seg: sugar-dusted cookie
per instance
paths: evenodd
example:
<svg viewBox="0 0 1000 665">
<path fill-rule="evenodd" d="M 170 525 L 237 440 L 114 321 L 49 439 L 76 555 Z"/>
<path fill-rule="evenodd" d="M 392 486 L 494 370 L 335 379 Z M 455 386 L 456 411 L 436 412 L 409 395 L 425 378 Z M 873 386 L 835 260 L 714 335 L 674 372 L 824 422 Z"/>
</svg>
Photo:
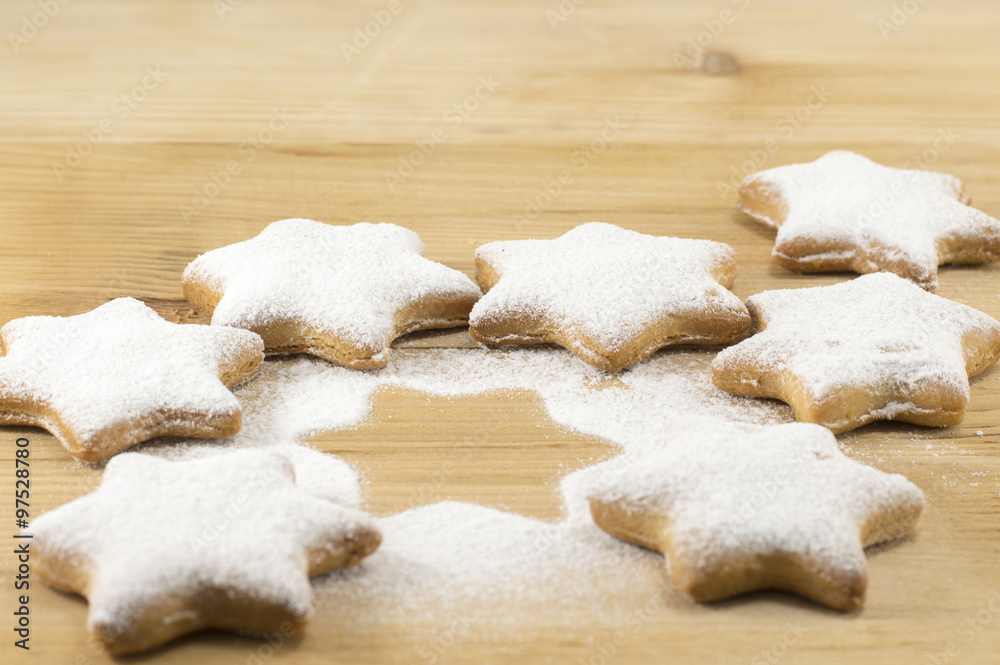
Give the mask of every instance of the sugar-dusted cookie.
<svg viewBox="0 0 1000 665">
<path fill-rule="evenodd" d="M 666 554 L 674 583 L 698 601 L 713 601 L 760 589 L 784 589 L 841 611 L 862 607 L 868 580 L 863 548 L 905 535 L 917 521 L 924 503 L 921 491 L 901 475 L 885 473 L 846 458 L 832 433 L 821 427 L 803 423 L 763 426 L 689 417 L 677 419 L 668 429 L 664 450 L 622 470 L 613 481 L 591 491 L 589 498 L 593 520 L 610 535 Z"/>
<path fill-rule="evenodd" d="M 962 421 L 969 396 L 969 379 L 994 364 L 1000 353 L 1000 322 L 975 309 L 929 293 L 906 280 L 889 273 L 877 273 L 834 286 L 768 291 L 750 297 L 747 301 L 757 331 L 754 336 L 720 352 L 712 363 L 713 381 L 720 389 L 740 395 L 775 398 L 788 402 L 798 420 L 821 424 L 838 433 L 878 420 L 891 419 L 929 426 L 953 425 Z"/>
<path fill-rule="evenodd" d="M 87 461 L 101 461 L 139 442 L 158 436 L 221 437 L 234 435 L 241 427 L 241 407 L 228 388 L 255 376 L 263 359 L 263 344 L 258 336 L 245 330 L 168 323 L 152 310 L 133 298 L 119 298 L 81 315 L 66 317 L 35 316 L 13 320 L 0 329 L 4 355 L 0 360 L 0 424 L 41 426 L 53 433 L 75 457 Z"/>
<path fill-rule="evenodd" d="M 147 650 L 183 634 L 209 628 L 285 634 L 305 623 L 311 611 L 310 577 L 357 562 L 375 550 L 382 539 L 372 517 L 306 491 L 296 485 L 291 461 L 264 450 L 246 450 L 189 461 L 169 461 L 138 453 L 125 453 L 110 461 L 97 491 L 42 515 L 31 525 L 34 570 L 51 585 L 86 596 L 90 604 L 88 628 L 112 653 L 121 654 Z"/>
<path fill-rule="evenodd" d="M 423 258 L 424 245 L 413 231 L 391 224 L 356 224 L 352 226 L 335 226 L 304 219 L 290 219 L 272 223 L 255 238 L 208 252 L 194 260 L 183 273 L 184 296 L 201 309 L 212 314 L 212 324 L 251 329 L 263 338 L 267 354 L 308 353 L 354 369 L 371 369 L 386 365 L 390 344 L 399 335 L 418 330 L 466 325 L 470 310 L 482 293 L 464 273 Z"/>
<path fill-rule="evenodd" d="M 596 222 L 580 226 L 553 240 L 526 240 L 493 242 L 478 248 L 475 258 L 476 279 L 487 293 L 474 307 L 470 319 L 470 332 L 475 339 L 488 344 L 529 344 L 551 342 L 567 347 L 587 363 L 610 372 L 628 367 L 661 347 L 676 344 L 718 344 L 736 341 L 749 333 L 750 320 L 744 304 L 726 288 L 736 279 L 735 252 L 726 244 L 711 241 L 651 236 Z"/>
<path fill-rule="evenodd" d="M 810 163 L 786 165 L 747 176 L 740 187 L 739 210 L 778 231 L 773 255 L 783 267 L 799 272 L 850 270 L 861 273 L 888 271 L 912 280 L 930 290 L 936 288 L 938 265 L 946 263 L 985 263 L 1000 260 L 1000 221 L 970 207 L 961 181 L 952 176 L 933 172 L 887 168 L 853 152 L 833 151 Z"/>
</svg>

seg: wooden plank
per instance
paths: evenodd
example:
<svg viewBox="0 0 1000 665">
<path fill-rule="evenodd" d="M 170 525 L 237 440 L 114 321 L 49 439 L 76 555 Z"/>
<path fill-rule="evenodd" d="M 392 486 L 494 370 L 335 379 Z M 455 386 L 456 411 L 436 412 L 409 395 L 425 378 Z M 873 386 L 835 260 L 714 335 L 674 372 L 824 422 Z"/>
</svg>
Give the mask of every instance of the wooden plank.
<svg viewBox="0 0 1000 665">
<path fill-rule="evenodd" d="M 126 0 L 68 2 L 24 43 L 9 40 L 0 74 L 0 253 L 0 322 L 31 314 L 76 314 L 122 295 L 141 297 L 170 319 L 201 324 L 208 319 L 181 301 L 179 275 L 195 255 L 252 236 L 272 220 L 299 215 L 334 223 L 387 220 L 414 228 L 426 242 L 428 256 L 471 274 L 474 248 L 492 240 L 556 236 L 581 223 L 599 219 L 645 232 L 722 240 L 737 249 L 741 272 L 733 291 L 742 297 L 767 289 L 835 283 L 848 275 L 793 276 L 769 259 L 773 233 L 735 212 L 733 184 L 748 170 L 811 159 L 832 148 L 852 148 L 888 165 L 924 165 L 962 177 L 978 208 L 1000 217 L 998 180 L 1000 43 L 995 38 L 996 9 L 981 2 L 903 3 L 822 0 L 803 5 L 771 0 L 700 3 L 593 0 L 583 3 L 430 0 L 409 3 L 356 54 L 343 52 L 386 1 L 342 3 L 186 0 L 160 4 Z M 614 588 L 588 579 L 598 597 L 625 610 L 612 616 L 594 605 L 550 610 L 539 600 L 511 620 L 492 607 L 459 607 L 489 629 L 448 637 L 449 623 L 422 616 L 387 617 L 347 630 L 367 608 L 325 603 L 306 630 L 269 654 L 260 640 L 223 634 L 194 635 L 152 655 L 150 660 L 242 662 L 603 662 L 988 663 L 1000 652 L 1000 528 L 1000 369 L 976 378 L 965 423 L 942 431 L 881 423 L 840 437 L 847 454 L 883 469 L 904 473 L 926 492 L 928 507 L 913 538 L 870 555 L 871 585 L 865 610 L 844 616 L 780 594 L 762 594 L 704 607 L 665 595 L 652 577 Z M 368 506 L 382 515 L 443 499 L 471 501 L 550 521 L 559 519 L 558 477 L 615 453 L 611 444 L 557 427 L 532 393 L 488 394 L 450 400 L 395 388 L 377 392 L 369 420 L 356 428 L 317 435 L 309 444 L 345 458 L 363 473 Z M 86 602 L 32 584 L 32 653 L 2 646 L 18 663 L 108 663 L 85 635 Z M 49 510 L 95 488 L 101 469 L 77 464 L 41 429 L 4 428 L 0 435 L 0 488 L 13 488 L 13 441 L 27 435 L 32 441 L 33 511 Z M 1000 317 L 1000 267 L 942 269 L 939 293 Z M 464 330 L 409 335 L 396 346 L 420 349 L 475 346 Z M 18 36 L 41 6 L 30 0 L 11 0 L 0 10 L 6 30 Z M 0 581 L 10 591 L 16 573 L 10 548 L 3 548 Z M 538 597 L 554 598 L 580 580 L 555 576 Z M 446 462 L 449 477 L 425 487 Z M 699 39 L 713 56 L 687 52 Z"/>
</svg>

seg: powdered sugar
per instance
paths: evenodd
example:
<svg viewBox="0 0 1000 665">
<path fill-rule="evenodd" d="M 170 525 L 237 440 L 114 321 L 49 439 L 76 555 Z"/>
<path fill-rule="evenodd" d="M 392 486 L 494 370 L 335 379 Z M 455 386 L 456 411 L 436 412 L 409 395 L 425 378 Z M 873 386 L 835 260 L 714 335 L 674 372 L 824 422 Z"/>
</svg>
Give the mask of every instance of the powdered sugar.
<svg viewBox="0 0 1000 665">
<path fill-rule="evenodd" d="M 291 443 L 310 433 L 352 426 L 361 422 L 369 413 L 371 395 L 382 386 L 399 386 L 447 397 L 516 389 L 537 391 L 551 417 L 558 423 L 578 431 L 599 436 L 637 453 L 652 450 L 661 443 L 663 427 L 678 415 L 694 413 L 748 422 L 783 422 L 791 420 L 790 410 L 783 404 L 729 395 L 711 385 L 709 367 L 713 352 L 686 349 L 663 351 L 621 374 L 611 375 L 578 362 L 569 351 L 550 346 L 496 351 L 475 349 L 397 349 L 386 368 L 361 373 L 305 356 L 266 360 L 257 379 L 235 389 L 244 406 L 244 424 L 240 433 L 222 443 L 227 446 L 255 446 Z M 199 441 L 193 447 L 205 447 Z"/>
<path fill-rule="evenodd" d="M 735 254 L 729 246 L 711 241 L 649 236 L 597 222 L 582 225 L 553 240 L 523 240 L 488 243 L 477 250 L 476 261 L 488 264 L 500 279 L 474 307 L 469 321 L 475 336 L 480 328 L 510 330 L 510 341 L 517 342 L 535 335 L 528 330 L 537 328 L 539 319 L 551 319 L 550 327 L 593 341 L 599 351 L 580 343 L 571 348 L 585 360 L 595 362 L 589 357 L 595 353 L 613 355 L 632 345 L 645 346 L 650 327 L 670 318 L 677 329 L 669 343 L 719 343 L 730 340 L 707 338 L 704 334 L 685 327 L 685 320 L 712 318 L 729 321 L 720 330 L 737 326 L 748 317 L 740 300 L 726 289 L 735 274 Z M 489 333 L 484 341 L 506 343 Z"/>
<path fill-rule="evenodd" d="M 993 364 L 1000 353 L 1000 322 L 970 307 L 928 293 L 893 274 L 882 273 L 863 276 L 846 283 L 825 287 L 770 291 L 751 296 L 747 303 L 763 331 L 746 340 L 719 353 L 712 366 L 715 372 L 733 373 L 750 382 L 763 375 L 789 374 L 819 402 L 844 387 L 876 394 L 887 393 L 886 402 L 869 419 L 894 416 L 909 409 L 921 408 L 921 395 L 953 395 L 963 403 L 968 400 L 969 388 L 968 377 Z M 758 374 L 742 376 L 744 365 Z"/>
<path fill-rule="evenodd" d="M 578 362 L 570 352 L 550 345 L 525 349 L 496 350 L 474 349 L 397 349 L 386 368 L 369 372 L 357 372 L 306 356 L 266 360 L 257 379 L 235 389 L 244 407 L 244 425 L 239 435 L 218 441 L 158 442 L 141 447 L 144 452 L 172 457 L 221 454 L 233 448 L 270 447 L 293 460 L 299 485 L 350 506 L 359 506 L 360 490 L 356 473 L 333 455 L 323 454 L 292 443 L 309 434 L 353 426 L 363 421 L 369 413 L 371 396 L 382 386 L 398 386 L 444 396 L 458 396 L 509 390 L 535 390 L 552 419 L 568 428 L 612 441 L 622 447 L 622 456 L 613 461 L 614 469 L 660 449 L 665 429 L 673 419 L 685 414 L 698 414 L 737 421 L 767 423 L 790 422 L 791 410 L 781 403 L 727 395 L 710 384 L 709 365 L 715 352 L 689 349 L 662 351 L 626 371 L 612 375 Z M 591 523 L 583 492 L 612 467 L 605 465 L 572 473 L 563 480 L 565 525 Z M 426 513 L 415 512 L 401 520 L 417 519 Z"/>
<path fill-rule="evenodd" d="M 318 612 L 329 606 L 352 603 L 350 626 L 355 629 L 421 613 L 429 622 L 448 622 L 457 613 L 470 617 L 475 630 L 497 626 L 497 607 L 514 610 L 544 606 L 570 624 L 582 611 L 593 621 L 596 607 L 609 624 L 622 621 L 629 611 L 650 598 L 669 604 L 688 603 L 665 578 L 662 557 L 620 543 L 600 532 L 590 520 L 584 493 L 612 482 L 626 466 L 661 450 L 665 428 L 685 413 L 745 422 L 788 422 L 791 418 L 787 405 L 727 395 L 710 384 L 708 368 L 715 351 L 683 349 L 661 351 L 631 369 L 612 375 L 578 362 L 570 352 L 549 345 L 523 349 L 396 349 L 385 369 L 361 373 L 306 356 L 267 360 L 256 379 L 234 389 L 244 408 L 244 427 L 238 435 L 221 441 L 161 442 L 143 447 L 145 452 L 173 457 L 210 456 L 224 466 L 236 449 L 261 448 L 294 458 L 299 485 L 350 506 L 357 505 L 359 492 L 356 474 L 336 458 L 294 444 L 309 433 L 352 426 L 367 418 L 371 396 L 382 386 L 398 386 L 448 396 L 514 389 L 536 391 L 552 418 L 567 427 L 599 436 L 621 445 L 623 456 L 565 478 L 566 519 L 554 525 L 469 504 L 434 504 L 377 520 L 384 537 L 381 549 L 361 567 L 334 574 L 316 583 Z"/>
<path fill-rule="evenodd" d="M 688 349 L 663 350 L 627 371 L 612 375 L 579 362 L 569 351 L 549 345 L 525 349 L 396 349 L 387 368 L 361 373 L 306 356 L 266 360 L 257 379 L 235 389 L 244 407 L 244 427 L 238 435 L 218 442 L 165 442 L 144 446 L 142 451 L 171 457 L 222 454 L 233 448 L 270 447 L 286 456 L 297 447 L 305 458 L 295 465 L 297 478 L 308 472 L 313 480 L 301 479 L 311 491 L 321 490 L 347 505 L 357 505 L 357 475 L 335 457 L 291 444 L 309 433 L 352 426 L 367 418 L 371 396 L 382 386 L 398 386 L 448 397 L 511 390 L 535 390 L 552 418 L 568 428 L 602 437 L 622 446 L 623 456 L 605 465 L 577 472 L 564 480 L 565 519 L 556 525 L 467 504 L 431 505 L 379 520 L 384 536 L 382 550 L 359 570 L 346 571 L 323 583 L 318 603 L 358 602 L 357 623 L 387 621 L 403 612 L 418 610 L 446 621 L 452 612 L 475 613 L 487 596 L 495 603 L 556 603 L 571 616 L 570 606 L 602 607 L 608 621 L 619 621 L 639 595 L 643 602 L 653 593 L 675 593 L 662 579 L 662 558 L 618 543 L 596 530 L 580 494 L 603 474 L 661 448 L 665 426 L 685 412 L 752 422 L 786 422 L 792 418 L 786 405 L 728 395 L 711 385 L 708 368 L 714 352 Z M 644 579 L 648 582 L 624 593 L 630 579 Z M 547 591 L 541 595 L 536 592 L 543 582 Z"/>
<path fill-rule="evenodd" d="M 264 355 L 260 337 L 246 330 L 177 325 L 165 321 L 140 301 L 121 297 L 82 315 L 67 317 L 28 317 L 9 322 L 1 332 L 6 354 L 0 361 L 0 400 L 4 405 L 4 423 L 40 424 L 52 430 L 74 455 L 89 460 L 103 459 L 142 439 L 169 432 L 172 419 L 189 423 L 198 420 L 207 421 L 206 428 L 229 423 L 238 428 L 241 406 L 219 376 L 230 376 L 230 382 L 251 376 Z M 39 411 L 30 404 L 38 403 L 58 414 L 58 418 L 31 416 Z"/>
<path fill-rule="evenodd" d="M 787 215 L 784 220 L 764 217 L 744 202 L 740 207 L 764 223 L 778 229 L 774 254 L 786 256 L 794 261 L 844 261 L 842 268 L 864 273 L 887 270 L 911 277 L 930 289 L 937 285 L 937 264 L 950 260 L 975 258 L 977 262 L 996 259 L 996 246 L 1000 236 L 1000 222 L 967 205 L 961 182 L 953 176 L 926 171 L 893 169 L 879 165 L 858 154 L 834 150 L 811 163 L 776 167 L 747 177 L 743 185 L 762 185 L 783 200 Z M 952 249 L 942 252 L 942 243 L 958 245 L 965 257 L 951 257 Z"/>
<path fill-rule="evenodd" d="M 569 352 L 553 347 L 499 351 L 445 349 L 434 351 L 398 351 L 396 359 L 378 375 L 381 381 L 436 394 L 455 395 L 511 389 L 536 390 L 553 420 L 574 430 L 604 438 L 629 451 L 651 450 L 661 442 L 663 427 L 679 414 L 696 413 L 743 421 L 776 422 L 790 419 L 790 412 L 782 405 L 728 395 L 711 384 L 708 367 L 713 353 L 690 349 L 663 351 L 619 374 L 612 375 L 577 362 Z"/>
<path fill-rule="evenodd" d="M 590 491 L 590 496 L 632 512 L 669 518 L 670 557 L 683 560 L 685 569 L 723 574 L 747 559 L 754 565 L 772 555 L 801 557 L 816 562 L 811 566 L 825 575 L 852 577 L 865 570 L 864 547 L 905 534 L 916 520 L 924 502 L 920 490 L 900 475 L 887 474 L 848 459 L 839 449 L 835 437 L 823 427 L 801 423 L 765 427 L 700 418 L 677 419 L 667 430 L 663 452 L 645 457 L 641 463 L 617 471 L 612 481 Z"/>
<path fill-rule="evenodd" d="M 280 443 L 281 439 L 260 438 L 255 439 L 239 435 L 234 437 L 209 441 L 179 441 L 169 440 L 152 442 L 138 446 L 135 451 L 174 461 L 190 460 L 227 455 L 238 449 L 258 449 L 281 456 L 290 462 L 293 468 L 295 484 L 313 495 L 327 499 L 351 508 L 362 508 L 361 486 L 356 471 L 339 458 L 296 443 Z"/>
<path fill-rule="evenodd" d="M 505 623 L 516 627 L 522 613 L 539 610 L 556 622 L 574 623 L 582 612 L 590 620 L 603 619 L 614 626 L 641 599 L 656 595 L 663 603 L 686 604 L 666 583 L 661 557 L 608 538 L 592 525 L 551 524 L 470 504 L 445 502 L 414 509 L 378 521 L 384 537 L 383 546 L 360 568 L 341 571 L 318 582 L 316 602 L 321 615 L 323 606 L 349 606 L 356 609 L 347 618 L 351 631 L 380 623 L 432 621 L 441 624 L 457 618 L 462 622 L 456 633 L 460 635 L 482 630 L 502 631 Z M 429 640 L 424 646 L 433 652 L 435 644 Z"/>
<path fill-rule="evenodd" d="M 391 224 L 357 224 L 350 226 L 335 226 L 304 219 L 290 219 L 272 223 L 255 238 L 212 251 L 193 260 L 184 273 L 184 283 L 206 282 L 215 292 L 224 292 L 213 313 L 212 324 L 262 330 L 292 321 L 343 340 L 373 356 L 385 353 L 398 330 L 400 312 L 416 303 L 432 300 L 473 302 L 481 294 L 477 286 L 463 273 L 423 258 L 424 245 L 413 231 Z M 432 311 L 423 313 L 420 327 L 433 327 L 442 320 Z"/>
<path fill-rule="evenodd" d="M 89 626 L 117 652 L 130 651 L 197 628 L 221 626 L 267 629 L 264 615 L 277 613 L 272 631 L 284 620 L 302 621 L 309 613 L 311 595 L 308 574 L 330 569 L 331 564 L 319 562 L 365 556 L 379 542 L 371 519 L 362 513 L 319 498 L 295 486 L 290 463 L 278 454 L 262 451 L 236 451 L 226 455 L 175 463 L 129 452 L 110 461 L 98 491 L 42 515 L 31 524 L 41 575 L 56 585 L 86 594 L 90 603 Z M 227 615 L 220 594 L 238 607 L 249 605 L 262 608 L 256 625 L 243 625 Z"/>
</svg>

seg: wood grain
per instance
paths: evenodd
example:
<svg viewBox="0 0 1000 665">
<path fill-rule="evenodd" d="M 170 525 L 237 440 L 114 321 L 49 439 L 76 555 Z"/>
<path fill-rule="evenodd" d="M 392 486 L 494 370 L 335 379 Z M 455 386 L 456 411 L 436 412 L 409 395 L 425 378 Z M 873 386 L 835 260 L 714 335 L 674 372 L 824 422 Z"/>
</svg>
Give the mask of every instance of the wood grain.
<svg viewBox="0 0 1000 665">
<path fill-rule="evenodd" d="M 977 0 L 904 4 L 916 13 L 893 15 L 894 3 L 854 0 L 665 2 L 661 0 L 515 1 L 404 0 L 401 11 L 349 60 L 341 49 L 386 1 L 325 2 L 80 0 L 64 5 L 25 43 L 6 41 L 0 76 L 0 254 L 2 261 L 0 322 L 31 314 L 77 314 L 123 294 L 142 298 L 173 320 L 205 322 L 180 300 L 180 273 L 198 253 L 252 236 L 275 219 L 300 216 L 331 222 L 386 221 L 408 225 L 425 239 L 428 256 L 471 274 L 473 248 L 492 240 L 554 237 L 585 221 L 603 220 L 645 232 L 722 240 L 737 249 L 741 272 L 733 290 L 742 298 L 765 289 L 835 283 L 847 275 L 794 276 L 769 259 L 773 233 L 736 212 L 733 184 L 747 170 L 811 159 L 832 148 L 854 149 L 890 166 L 919 163 L 961 177 L 978 208 L 1000 217 L 1000 41 L 996 40 L 997 7 Z M 638 624 L 610 625 L 597 607 L 549 613 L 537 606 L 514 619 L 514 630 L 467 634 L 441 653 L 419 648 L 448 628 L 417 616 L 352 632 L 339 629 L 359 608 L 324 605 L 306 631 L 269 653 L 257 639 L 218 634 L 192 636 L 138 661 L 239 663 L 272 662 L 805 663 L 996 663 L 1000 646 L 1000 374 L 996 367 L 975 379 L 966 422 L 940 431 L 881 423 L 840 437 L 848 454 L 885 470 L 903 472 L 927 493 L 928 508 L 911 540 L 870 554 L 871 584 L 865 610 L 843 616 L 780 594 L 760 594 L 707 607 L 658 599 L 650 579 L 606 594 L 644 614 Z M 483 395 L 449 401 L 401 390 L 377 393 L 372 418 L 354 429 L 317 435 L 310 445 L 341 455 L 365 475 L 368 505 L 381 515 L 444 498 L 478 502 L 549 520 L 559 518 L 559 475 L 614 454 L 610 444 L 555 427 L 533 394 Z M 31 584 L 32 652 L 15 649 L 10 631 L 0 649 L 4 662 L 90 665 L 109 661 L 85 637 L 86 602 Z M 19 435 L 31 438 L 34 515 L 94 489 L 101 469 L 78 465 L 42 430 L 1 429 L 0 485 L 8 498 L 0 516 L 12 522 L 13 442 Z M 942 269 L 939 293 L 1000 317 L 1000 267 Z M 31 0 L 10 0 L 0 10 L 5 33 L 20 34 L 41 5 Z M 397 343 L 416 348 L 470 345 L 466 332 L 413 335 Z M 2 561 L 3 613 L 14 610 L 13 556 Z M 457 460 L 447 481 L 422 495 L 419 484 L 446 460 Z"/>
</svg>

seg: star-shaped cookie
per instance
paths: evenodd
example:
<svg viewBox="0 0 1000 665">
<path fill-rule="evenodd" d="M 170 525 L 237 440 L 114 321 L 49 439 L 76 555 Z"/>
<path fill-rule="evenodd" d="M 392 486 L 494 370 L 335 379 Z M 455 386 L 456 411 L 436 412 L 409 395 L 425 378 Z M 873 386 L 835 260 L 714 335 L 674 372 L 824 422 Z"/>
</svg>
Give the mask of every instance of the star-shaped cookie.
<svg viewBox="0 0 1000 665">
<path fill-rule="evenodd" d="M 714 384 L 729 393 L 781 399 L 791 405 L 797 420 L 822 424 L 838 434 L 876 420 L 892 419 L 928 426 L 943 426 L 961 423 L 969 396 L 969 379 L 994 364 L 1000 354 L 1000 322 L 979 311 L 924 291 L 912 283 L 889 273 L 876 273 L 833 286 L 769 291 L 751 296 L 747 301 L 757 334 L 718 353 L 712 365 Z"/>
<path fill-rule="evenodd" d="M 887 168 L 853 152 L 833 151 L 810 163 L 780 166 L 745 177 L 740 189 L 738 209 L 778 231 L 773 255 L 783 267 L 799 272 L 852 270 L 861 273 L 888 271 L 912 280 L 929 290 L 936 288 L 938 265 L 946 263 L 985 263 L 1000 260 L 1000 221 L 969 206 L 961 181 L 950 175 L 924 171 Z"/>
<path fill-rule="evenodd" d="M 354 369 L 372 369 L 386 365 L 390 344 L 399 335 L 418 330 L 466 325 L 470 310 L 482 293 L 465 274 L 422 257 L 424 245 L 413 231 L 391 224 L 359 224 L 339 227 L 305 219 L 290 219 L 272 223 L 255 238 L 208 252 L 194 260 L 183 273 L 184 296 L 201 309 L 212 314 L 212 324 L 245 328 L 261 335 L 268 354 L 308 353 Z"/>
<path fill-rule="evenodd" d="M 234 435 L 241 428 L 241 407 L 228 388 L 255 376 L 263 359 L 263 344 L 258 336 L 245 330 L 168 323 L 141 302 L 131 298 L 119 298 L 81 315 L 66 317 L 35 316 L 12 320 L 0 332 L 4 355 L 0 360 L 0 424 L 41 426 L 54 434 L 75 457 L 88 462 L 103 460 L 139 442 L 158 436 L 221 437 Z"/>
<path fill-rule="evenodd" d="M 361 560 L 376 549 L 382 539 L 370 516 L 309 493 L 296 485 L 291 461 L 263 450 L 249 450 L 178 463 L 138 453 L 124 453 L 109 462 L 100 487 L 94 492 L 42 515 L 31 524 L 33 560 L 38 575 L 54 586 L 86 596 L 89 602 L 88 629 L 114 654 L 144 651 L 186 633 L 208 628 L 274 633 L 304 624 L 311 611 L 311 587 L 308 578 Z"/>
<path fill-rule="evenodd" d="M 475 259 L 476 279 L 487 293 L 472 310 L 469 330 L 476 340 L 490 344 L 529 344 L 551 342 L 566 347 L 589 364 L 608 371 L 617 371 L 633 364 L 662 347 L 675 344 L 720 344 L 739 340 L 749 332 L 750 318 L 742 302 L 727 289 L 736 277 L 735 253 L 730 246 L 713 241 L 650 236 L 600 222 L 584 224 L 553 240 L 527 240 L 492 242 L 477 249 Z"/>
<path fill-rule="evenodd" d="M 834 435 L 822 427 L 803 423 L 763 426 L 687 417 L 672 423 L 662 451 L 622 470 L 612 481 L 590 491 L 589 499 L 593 520 L 610 535 L 666 554 L 674 583 L 698 601 L 713 601 L 760 589 L 784 589 L 841 611 L 862 607 L 868 580 L 863 548 L 905 535 L 917 521 L 923 505 L 922 492 L 907 479 L 854 462 L 841 453 Z"/>
</svg>

